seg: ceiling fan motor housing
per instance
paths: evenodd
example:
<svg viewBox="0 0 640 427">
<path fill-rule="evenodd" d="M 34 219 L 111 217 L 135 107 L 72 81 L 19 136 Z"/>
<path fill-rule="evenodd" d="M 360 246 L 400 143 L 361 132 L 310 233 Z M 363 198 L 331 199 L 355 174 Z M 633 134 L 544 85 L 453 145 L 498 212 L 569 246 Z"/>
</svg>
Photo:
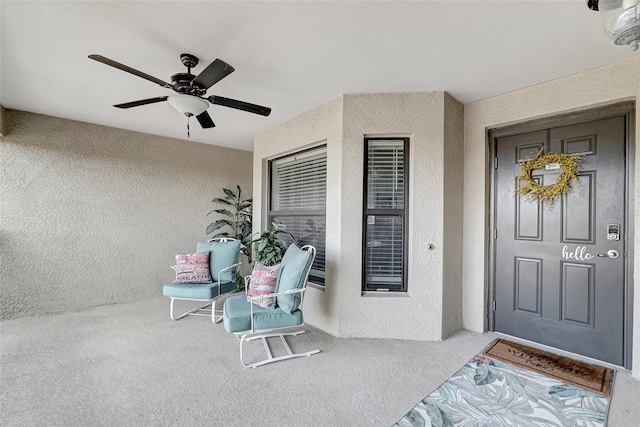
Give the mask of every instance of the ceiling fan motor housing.
<svg viewBox="0 0 640 427">
<path fill-rule="evenodd" d="M 181 94 L 188 94 L 198 96 L 203 96 L 206 92 L 208 90 L 196 84 L 191 82 L 197 77 L 195 75 L 188 73 L 178 73 L 171 76 L 171 80 L 173 84 L 173 90 Z"/>
</svg>

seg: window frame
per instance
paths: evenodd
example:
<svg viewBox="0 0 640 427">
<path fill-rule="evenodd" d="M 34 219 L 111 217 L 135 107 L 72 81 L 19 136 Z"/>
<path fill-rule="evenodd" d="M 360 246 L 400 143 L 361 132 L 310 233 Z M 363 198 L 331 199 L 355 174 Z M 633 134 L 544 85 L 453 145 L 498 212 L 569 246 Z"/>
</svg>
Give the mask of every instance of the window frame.
<svg viewBox="0 0 640 427">
<path fill-rule="evenodd" d="M 410 138 L 406 137 L 364 137 L 363 195 L 362 224 L 362 284 L 361 288 L 362 292 L 383 292 L 404 293 L 408 292 L 408 282 L 407 278 L 408 260 L 408 245 L 409 235 L 408 231 L 409 205 L 409 192 Z M 392 289 L 382 284 L 367 283 L 367 251 L 368 247 L 367 243 L 367 221 L 368 217 L 373 215 L 385 217 L 400 216 L 402 219 L 402 279 L 399 289 Z M 403 141 L 403 209 L 377 208 L 369 208 L 368 190 L 369 162 L 369 141 Z"/>
<path fill-rule="evenodd" d="M 274 201 L 273 197 L 275 189 L 274 180 L 274 170 L 273 165 L 277 161 L 302 155 L 313 151 L 324 150 L 325 162 L 328 161 L 327 156 L 328 152 L 326 143 L 294 152 L 271 159 L 267 161 L 267 175 L 268 179 L 267 196 L 267 224 L 270 225 L 276 218 L 291 217 L 310 217 L 317 218 L 322 217 L 324 220 L 324 249 L 317 248 L 316 257 L 314 267 L 319 260 L 319 255 L 323 254 L 325 257 L 322 261 L 324 269 L 312 268 L 307 281 L 324 288 L 326 273 L 326 243 L 327 239 L 326 220 L 326 187 L 325 190 L 325 210 L 297 210 L 279 211 L 273 210 Z M 291 243 L 290 236 L 281 236 L 282 240 L 287 244 Z M 323 275 L 314 274 L 314 271 L 320 271 Z M 325 171 L 325 188 L 327 176 Z"/>
</svg>

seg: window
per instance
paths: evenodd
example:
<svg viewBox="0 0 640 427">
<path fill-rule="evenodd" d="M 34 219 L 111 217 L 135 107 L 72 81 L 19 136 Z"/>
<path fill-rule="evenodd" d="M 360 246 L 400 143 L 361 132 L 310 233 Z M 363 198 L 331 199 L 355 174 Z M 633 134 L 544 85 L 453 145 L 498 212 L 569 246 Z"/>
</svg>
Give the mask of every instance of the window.
<svg viewBox="0 0 640 427">
<path fill-rule="evenodd" d="M 269 166 L 270 179 L 269 208 L 268 218 L 270 223 L 276 220 L 285 225 L 290 233 L 295 236 L 300 246 L 307 245 L 313 245 L 316 249 L 316 257 L 310 273 L 310 281 L 320 284 L 324 284 L 325 278 L 325 249 L 326 209 L 326 145 L 270 161 Z"/>
<path fill-rule="evenodd" d="M 406 271 L 407 259 L 406 255 L 407 249 L 408 165 L 409 138 L 387 139 L 366 138 L 365 143 L 366 166 L 365 170 L 363 224 L 363 291 L 383 291 L 406 292 L 407 288 Z"/>
</svg>

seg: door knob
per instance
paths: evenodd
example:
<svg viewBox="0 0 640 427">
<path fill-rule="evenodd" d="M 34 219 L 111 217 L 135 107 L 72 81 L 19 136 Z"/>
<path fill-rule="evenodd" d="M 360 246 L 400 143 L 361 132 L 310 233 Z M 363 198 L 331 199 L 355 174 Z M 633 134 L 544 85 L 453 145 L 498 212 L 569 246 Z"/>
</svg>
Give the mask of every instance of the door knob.
<svg viewBox="0 0 640 427">
<path fill-rule="evenodd" d="M 605 257 L 612 258 L 614 259 L 619 257 L 620 255 L 620 253 L 616 250 L 612 250 L 614 249 L 607 251 L 607 253 L 605 254 L 597 254 L 598 257 Z"/>
</svg>

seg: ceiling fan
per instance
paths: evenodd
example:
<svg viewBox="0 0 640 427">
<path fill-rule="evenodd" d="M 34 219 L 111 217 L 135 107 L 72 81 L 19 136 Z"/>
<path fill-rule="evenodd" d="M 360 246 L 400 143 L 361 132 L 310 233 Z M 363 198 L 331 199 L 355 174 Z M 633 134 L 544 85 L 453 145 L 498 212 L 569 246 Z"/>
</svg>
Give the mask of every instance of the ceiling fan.
<svg viewBox="0 0 640 427">
<path fill-rule="evenodd" d="M 100 55 L 94 54 L 88 56 L 89 58 L 153 82 L 165 88 L 171 89 L 177 94 L 151 98 L 114 105 L 114 107 L 125 109 L 155 103 L 166 101 L 179 112 L 188 117 L 195 116 L 203 129 L 216 127 L 207 111 L 209 104 L 219 105 L 266 116 L 270 114 L 271 108 L 266 107 L 228 98 L 213 95 L 205 97 L 208 89 L 216 83 L 234 71 L 234 68 L 220 59 L 216 59 L 210 64 L 198 75 L 191 74 L 191 69 L 197 65 L 199 61 L 194 55 L 184 53 L 179 56 L 181 61 L 187 68 L 187 72 L 174 74 L 171 78 L 171 83 L 167 82 Z M 187 122 L 187 130 L 189 135 L 189 126 Z"/>
</svg>

